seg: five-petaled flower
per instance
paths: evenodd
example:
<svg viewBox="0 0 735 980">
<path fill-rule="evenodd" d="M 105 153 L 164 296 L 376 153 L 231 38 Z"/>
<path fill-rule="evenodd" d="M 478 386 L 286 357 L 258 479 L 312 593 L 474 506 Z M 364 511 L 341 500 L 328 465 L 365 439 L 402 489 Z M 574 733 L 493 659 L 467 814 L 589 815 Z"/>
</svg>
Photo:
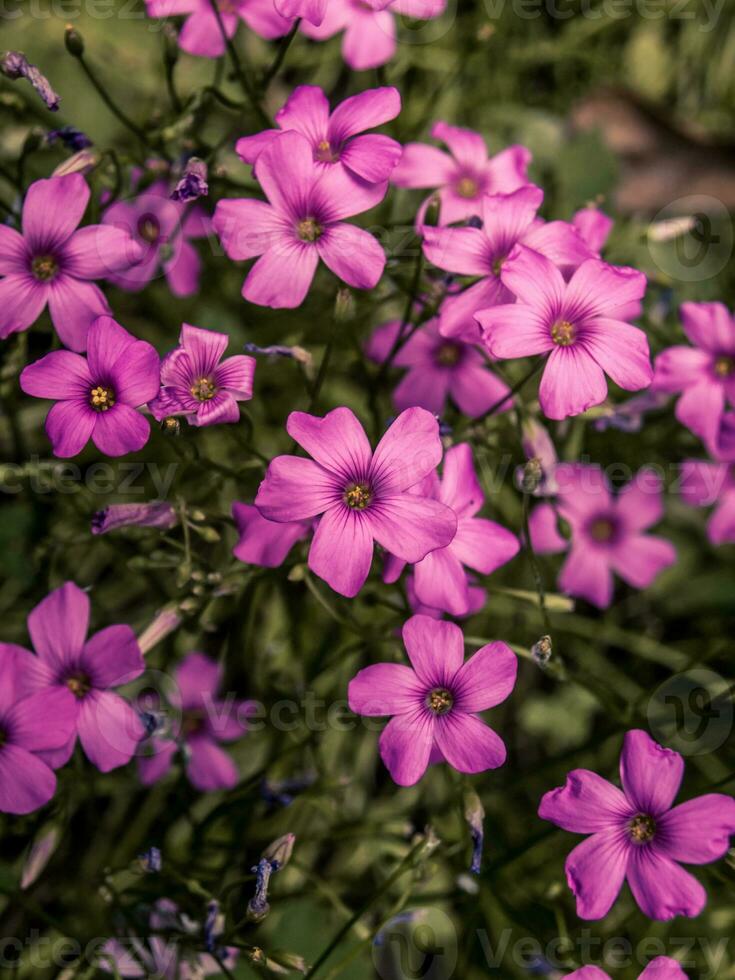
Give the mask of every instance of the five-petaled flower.
<svg viewBox="0 0 735 980">
<path fill-rule="evenodd" d="M 29 395 L 56 400 L 46 419 L 46 431 L 58 457 L 70 457 L 80 453 L 90 438 L 101 452 L 109 456 L 118 456 L 139 450 L 149 439 L 150 423 L 137 409 L 155 397 L 159 389 L 159 356 L 148 342 L 137 340 L 109 316 L 99 316 L 89 329 L 87 357 L 67 351 L 53 351 L 24 369 L 20 377 L 21 388 Z"/>
<path fill-rule="evenodd" d="M 27 191 L 23 207 L 22 234 L 4 224 L 0 226 L 0 338 L 28 329 L 40 316 L 47 304 L 55 329 L 65 346 L 75 351 L 85 351 L 90 325 L 97 317 L 110 311 L 106 298 L 92 280 L 106 278 L 129 267 L 140 260 L 142 252 L 127 230 L 98 224 L 78 229 L 90 197 L 89 187 L 80 173 L 35 181 Z"/>
<path fill-rule="evenodd" d="M 190 54 L 202 57 L 219 58 L 226 53 L 226 40 L 233 37 L 241 20 L 255 33 L 266 39 L 280 38 L 289 31 L 292 21 L 280 15 L 272 0 L 145 0 L 147 13 L 150 17 L 165 18 L 182 15 L 186 18 L 178 36 L 178 44 L 180 48 Z"/>
<path fill-rule="evenodd" d="M 404 624 L 402 635 L 411 666 L 394 663 L 375 664 L 363 669 L 349 682 L 348 695 L 351 711 L 366 716 L 393 716 L 380 737 L 380 754 L 394 781 L 403 786 L 413 785 L 420 780 L 430 762 L 445 761 L 460 772 L 475 773 L 497 768 L 506 761 L 506 749 L 502 740 L 477 714 L 505 701 L 516 685 L 517 657 L 504 642 L 497 641 L 486 644 L 464 663 L 464 639 L 461 629 L 455 624 L 416 614 Z"/>
<path fill-rule="evenodd" d="M 227 334 L 197 327 L 184 323 L 181 329 L 178 347 L 163 358 L 160 371 L 161 387 L 160 393 L 150 404 L 151 411 L 157 420 L 182 414 L 193 426 L 205 426 L 223 422 L 234 423 L 240 420 L 238 402 L 252 398 L 255 359 L 246 355 L 237 355 L 221 360 L 229 341 Z"/>
<path fill-rule="evenodd" d="M 547 418 L 561 419 L 578 414 L 604 401 L 608 390 L 605 374 L 626 391 L 647 388 L 653 376 L 646 333 L 625 321 L 639 314 L 646 283 L 645 275 L 630 268 L 612 266 L 594 258 L 582 263 L 567 283 L 559 269 L 547 257 L 518 244 L 500 271 L 501 282 L 517 297 L 517 303 L 497 305 L 477 312 L 476 317 L 483 329 L 484 340 L 491 354 L 501 359 L 547 355 L 539 391 L 540 403 Z"/>
<path fill-rule="evenodd" d="M 315 165 L 310 142 L 296 131 L 287 131 L 276 136 L 257 158 L 257 177 L 268 198 L 268 203 L 253 199 L 222 200 L 217 204 L 213 224 L 228 256 L 238 260 L 260 256 L 249 272 L 241 294 L 252 303 L 278 308 L 293 308 L 300 305 L 309 289 L 320 258 L 336 276 L 355 288 L 370 289 L 376 285 L 382 274 L 386 259 L 380 243 L 369 232 L 341 220 L 371 208 L 383 199 L 387 183 L 356 182 L 343 168 L 332 168 L 324 172 Z"/>
<path fill-rule="evenodd" d="M 578 915 L 583 919 L 600 920 L 610 911 L 626 879 L 639 907 L 650 919 L 667 920 L 679 915 L 697 917 L 706 904 L 706 892 L 697 879 L 680 867 L 680 863 L 700 865 L 716 861 L 727 852 L 731 835 L 735 832 L 735 798 L 722 794 L 708 794 L 673 807 L 684 774 L 684 760 L 680 754 L 659 745 L 645 731 L 635 730 L 626 733 L 620 763 L 622 790 L 588 769 L 569 772 L 566 785 L 544 794 L 538 816 L 570 832 L 591 835 L 570 853 L 566 862 L 567 881 L 576 898 Z"/>
<path fill-rule="evenodd" d="M 436 467 L 443 453 L 436 419 L 422 408 L 407 409 L 394 421 L 373 452 L 361 424 L 349 408 L 339 407 L 322 418 L 295 411 L 288 417 L 287 432 L 313 457 L 280 456 L 271 461 L 254 503 L 263 516 L 272 521 L 285 522 L 303 521 L 321 515 L 309 552 L 309 567 L 336 591 L 348 597 L 355 596 L 363 586 L 372 564 L 374 541 L 406 562 L 418 562 L 433 550 L 447 546 L 454 536 L 458 524 L 454 512 L 441 502 L 406 492 Z"/>
</svg>

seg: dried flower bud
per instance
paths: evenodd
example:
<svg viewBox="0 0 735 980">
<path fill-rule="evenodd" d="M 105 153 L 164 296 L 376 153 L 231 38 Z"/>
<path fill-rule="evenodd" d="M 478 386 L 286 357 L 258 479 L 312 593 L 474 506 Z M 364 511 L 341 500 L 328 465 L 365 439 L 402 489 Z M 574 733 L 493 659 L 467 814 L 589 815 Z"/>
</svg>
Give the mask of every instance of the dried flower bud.
<svg viewBox="0 0 735 980">
<path fill-rule="evenodd" d="M 480 874 L 484 840 L 484 827 L 483 823 L 485 812 L 481 801 L 477 793 L 472 790 L 466 790 L 464 797 L 464 815 L 469 827 L 473 845 L 473 851 L 470 871 L 475 874 Z"/>
<path fill-rule="evenodd" d="M 531 647 L 531 652 L 534 660 L 541 666 L 545 666 L 550 659 L 553 651 L 552 640 L 549 635 L 544 635 Z"/>
<path fill-rule="evenodd" d="M 32 86 L 49 110 L 57 112 L 60 102 L 60 98 L 43 74 L 33 65 L 29 63 L 22 52 L 8 51 L 0 59 L 0 72 L 8 78 L 14 80 L 25 78 Z"/>
<path fill-rule="evenodd" d="M 73 56 L 79 58 L 83 56 L 85 48 L 84 41 L 81 35 L 71 24 L 66 26 L 64 38 L 67 51 Z"/>
<path fill-rule="evenodd" d="M 207 178 L 208 174 L 207 165 L 204 161 L 196 157 L 191 157 L 188 161 L 181 177 L 171 195 L 171 199 L 178 202 L 190 202 L 208 194 L 208 187 Z"/>
<path fill-rule="evenodd" d="M 264 851 L 262 857 L 268 859 L 280 869 L 287 864 L 291 857 L 296 839 L 294 833 L 288 833 L 274 840 Z"/>
</svg>

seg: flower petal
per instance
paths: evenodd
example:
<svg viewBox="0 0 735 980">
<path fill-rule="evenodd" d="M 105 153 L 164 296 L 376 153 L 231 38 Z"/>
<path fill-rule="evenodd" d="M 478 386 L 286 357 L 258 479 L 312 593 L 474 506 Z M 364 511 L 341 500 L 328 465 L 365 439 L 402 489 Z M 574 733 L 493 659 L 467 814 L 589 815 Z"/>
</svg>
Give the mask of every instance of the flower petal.
<svg viewBox="0 0 735 980">
<path fill-rule="evenodd" d="M 549 418 L 559 420 L 582 413 L 589 408 L 602 403 L 607 396 L 607 383 L 602 369 L 589 353 L 580 344 L 567 347 L 556 347 L 551 353 L 544 368 L 539 389 L 539 398 L 543 412 Z"/>
<path fill-rule="evenodd" d="M 463 564 L 483 574 L 488 575 L 512 559 L 520 549 L 520 542 L 514 534 L 499 524 L 484 518 L 471 518 L 459 521 L 456 535 L 450 546 L 451 551 Z"/>
<path fill-rule="evenodd" d="M 312 460 L 293 456 L 279 456 L 271 461 L 256 496 L 255 505 L 263 516 L 269 521 L 289 522 L 307 519 L 322 513 L 334 504 L 338 496 L 331 474 Z"/>
<path fill-rule="evenodd" d="M 250 199 L 221 200 L 217 203 L 213 220 L 213 227 L 228 257 L 234 260 L 249 259 L 262 254 L 282 240 L 284 232 L 284 222 L 272 205 L 260 200 Z"/>
<path fill-rule="evenodd" d="M 322 260 L 335 275 L 352 287 L 360 289 L 372 289 L 381 278 L 386 262 L 386 257 L 382 247 L 376 238 L 368 232 L 356 226 L 343 222 L 329 226 L 317 241 L 317 251 Z"/>
<path fill-rule="evenodd" d="M 718 860 L 726 854 L 730 846 L 730 838 L 735 832 L 735 798 L 722 794 L 707 794 L 674 807 L 661 817 L 657 826 L 661 848 L 669 858 L 689 864 L 705 864 Z"/>
<path fill-rule="evenodd" d="M 89 675 L 93 685 L 98 688 L 107 688 L 121 686 L 141 675 L 146 667 L 134 632 L 129 626 L 120 624 L 108 627 L 94 634 L 85 644 L 82 656 L 82 662 Z"/>
<path fill-rule="evenodd" d="M 514 689 L 518 666 L 517 657 L 503 641 L 494 641 L 482 647 L 462 665 L 455 678 L 457 705 L 458 709 L 469 712 L 483 711 L 496 706 L 506 700 Z"/>
<path fill-rule="evenodd" d="M 627 879 L 635 900 L 644 914 L 654 920 L 667 921 L 678 916 L 697 917 L 706 905 L 707 895 L 705 889 L 691 874 L 652 847 L 638 847 L 631 849 L 627 871 Z"/>
<path fill-rule="evenodd" d="M 64 248 L 64 267 L 68 274 L 76 278 L 87 279 L 105 278 L 112 273 L 126 269 L 140 261 L 144 255 L 143 249 L 132 237 L 126 229 L 107 224 L 99 224 L 85 227 L 75 232 Z"/>
<path fill-rule="evenodd" d="M 315 146 L 327 138 L 329 122 L 329 102 L 324 92 L 319 86 L 309 85 L 300 85 L 295 88 L 285 103 L 275 116 L 276 123 L 283 130 L 293 130 L 302 134 Z"/>
<path fill-rule="evenodd" d="M 434 734 L 436 743 L 449 764 L 459 772 L 471 774 L 498 768 L 504 764 L 507 754 L 503 740 L 487 725 L 475 715 L 452 709 L 448 714 L 437 719 Z"/>
<path fill-rule="evenodd" d="M 501 359 L 515 358 L 541 354 L 555 349 L 548 323 L 539 311 L 522 303 L 502 304 L 485 309 L 477 310 L 474 315 L 483 330 L 483 341 L 492 356 Z"/>
<path fill-rule="evenodd" d="M 402 638 L 412 665 L 422 683 L 430 687 L 451 685 L 464 660 L 464 641 L 461 629 L 451 622 L 435 620 L 425 615 L 415 615 L 405 622 L 402 629 Z"/>
<path fill-rule="evenodd" d="M 129 703 L 118 695 L 108 691 L 101 692 L 94 689 L 82 702 L 78 722 L 79 737 L 87 757 L 101 772 L 108 772 L 129 762 L 145 732 L 137 714 Z"/>
<path fill-rule="evenodd" d="M 96 425 L 97 415 L 91 408 L 78 401 L 61 401 L 53 405 L 47 416 L 45 426 L 46 432 L 52 444 L 54 454 L 61 458 L 73 457 L 82 451 L 91 437 Z"/>
<path fill-rule="evenodd" d="M 206 736 L 198 736 L 188 740 L 187 745 L 191 753 L 186 768 L 188 778 L 197 789 L 206 792 L 233 788 L 240 778 L 234 761 L 227 752 L 220 747 L 214 740 Z"/>
<path fill-rule="evenodd" d="M 335 109 L 329 121 L 329 135 L 337 142 L 341 142 L 349 137 L 381 125 L 395 118 L 401 112 L 401 99 L 399 91 L 393 85 L 366 90 L 343 100 Z"/>
<path fill-rule="evenodd" d="M 348 684 L 348 697 L 350 709 L 357 714 L 369 716 L 380 716 L 401 714 L 408 712 L 420 702 L 425 691 L 413 670 L 404 664 L 381 663 L 369 666 L 359 671 Z"/>
<path fill-rule="evenodd" d="M 578 544 L 573 543 L 571 550 L 561 570 L 559 578 L 559 587 L 564 593 L 585 599 L 599 608 L 607 608 L 612 601 L 613 589 L 613 578 L 605 556 L 593 551 L 584 541 Z"/>
<path fill-rule="evenodd" d="M 86 359 L 80 355 L 69 351 L 61 350 L 51 352 L 22 370 L 20 377 L 20 386 L 25 393 L 36 397 L 52 399 L 88 399 L 93 383 Z"/>
<path fill-rule="evenodd" d="M 716 355 L 735 353 L 735 320 L 725 305 L 720 302 L 685 302 L 680 305 L 679 312 L 684 330 L 691 343 Z"/>
<path fill-rule="evenodd" d="M 580 769 L 568 772 L 565 785 L 547 792 L 542 798 L 538 813 L 540 819 L 547 820 L 567 831 L 582 834 L 593 834 L 601 831 L 619 829 L 622 822 L 633 815 L 630 804 L 622 791 L 607 780 L 592 771 Z"/>
<path fill-rule="evenodd" d="M 568 884 L 576 898 L 577 914 L 581 919 L 596 920 L 604 918 L 610 910 L 620 892 L 626 872 L 629 850 L 624 837 L 619 830 L 608 830 L 595 833 L 573 849 L 566 860 L 565 868 Z"/>
<path fill-rule="evenodd" d="M 311 455 L 318 464 L 347 480 L 359 480 L 367 477 L 371 459 L 371 448 L 363 427 L 350 408 L 339 407 L 320 417 L 296 411 L 289 415 L 286 426 L 287 431 L 298 444 Z"/>
<path fill-rule="evenodd" d="M 642 813 L 657 817 L 669 810 L 679 790 L 684 771 L 684 761 L 681 755 L 656 743 L 647 733 L 641 730 L 633 730 L 626 733 L 620 761 L 620 771 L 623 788 L 630 802 Z"/>
<path fill-rule="evenodd" d="M 93 283 L 62 275 L 51 283 L 48 295 L 49 311 L 56 331 L 63 344 L 74 351 L 84 351 L 87 346 L 87 335 L 93 323 L 98 317 L 109 314 L 110 310 L 108 302 L 99 287 Z"/>
<path fill-rule="evenodd" d="M 380 754 L 394 781 L 400 786 L 411 786 L 418 782 L 424 774 L 428 765 L 433 742 L 434 720 L 422 705 L 409 713 L 397 715 L 391 719 L 381 735 L 379 742 Z"/>
<path fill-rule="evenodd" d="M 599 318 L 585 323 L 582 334 L 581 343 L 610 378 L 618 385 L 626 390 L 638 390 L 650 386 L 653 377 L 648 340 L 646 334 L 638 328 L 614 319 Z"/>
<path fill-rule="evenodd" d="M 5 339 L 12 334 L 28 329 L 38 318 L 44 310 L 50 290 L 27 275 L 11 274 L 0 280 L 0 339 Z"/>
<path fill-rule="evenodd" d="M 90 188 L 81 174 L 75 173 L 63 176 L 37 180 L 29 187 L 24 200 L 22 220 L 24 235 L 33 254 L 59 247 L 69 238 L 82 220 L 90 195 Z"/>
<path fill-rule="evenodd" d="M 444 548 L 451 542 L 456 533 L 457 521 L 453 510 L 437 501 L 409 494 L 402 494 L 381 499 L 364 512 L 367 524 L 376 541 L 388 551 L 407 562 L 419 562 L 431 552 Z"/>
<path fill-rule="evenodd" d="M 376 447 L 371 466 L 371 478 L 383 493 L 405 490 L 415 485 L 441 462 L 443 451 L 437 419 L 423 408 L 414 407 L 406 410 L 393 422 Z"/>
<path fill-rule="evenodd" d="M 40 658 L 45 661 L 57 671 L 73 663 L 83 648 L 87 633 L 90 613 L 90 603 L 88 595 L 72 582 L 67 582 L 50 593 L 32 610 L 28 617 L 28 629 L 34 649 Z"/>
<path fill-rule="evenodd" d="M 369 574 L 373 555 L 373 537 L 370 526 L 361 513 L 355 512 L 340 502 L 324 512 L 320 520 L 309 551 L 308 564 L 310 569 L 329 584 L 333 590 L 351 599 L 360 591 Z"/>
<path fill-rule="evenodd" d="M 107 456 L 116 457 L 140 450 L 148 441 L 150 434 L 150 424 L 148 419 L 129 405 L 118 402 L 112 409 L 97 415 L 92 433 L 92 440 L 97 448 Z"/>
<path fill-rule="evenodd" d="M 7 726 L 11 743 L 30 752 L 38 752 L 63 747 L 75 734 L 78 708 L 75 697 L 69 689 L 55 686 L 21 699 L 6 716 L 4 722 Z"/>
<path fill-rule="evenodd" d="M 430 188 L 439 187 L 449 182 L 454 172 L 455 166 L 450 156 L 445 152 L 433 146 L 421 143 L 408 143 L 404 145 L 402 158 L 391 174 L 391 181 L 395 186 L 407 188 Z"/>
<path fill-rule="evenodd" d="M 402 153 L 402 147 L 397 141 L 381 134 L 367 134 L 351 138 L 340 154 L 340 160 L 345 167 L 359 177 L 371 183 L 380 183 L 388 180 Z"/>
<path fill-rule="evenodd" d="M 200 708 L 207 700 L 212 700 L 221 686 L 223 673 L 221 664 L 200 653 L 194 652 L 189 654 L 181 661 L 176 670 L 176 680 L 181 707 L 185 709 L 192 708 Z"/>
<path fill-rule="evenodd" d="M 4 746 L 0 756 L 0 811 L 18 815 L 30 813 L 45 805 L 54 795 L 56 788 L 56 777 L 50 768 L 36 756 L 24 749 L 14 745 L 9 744 Z"/>
<path fill-rule="evenodd" d="M 242 296 L 252 303 L 273 308 L 295 308 L 301 305 L 311 285 L 319 260 L 319 253 L 312 244 L 293 241 L 283 238 L 271 247 L 258 259 L 249 272 L 242 289 Z"/>
</svg>

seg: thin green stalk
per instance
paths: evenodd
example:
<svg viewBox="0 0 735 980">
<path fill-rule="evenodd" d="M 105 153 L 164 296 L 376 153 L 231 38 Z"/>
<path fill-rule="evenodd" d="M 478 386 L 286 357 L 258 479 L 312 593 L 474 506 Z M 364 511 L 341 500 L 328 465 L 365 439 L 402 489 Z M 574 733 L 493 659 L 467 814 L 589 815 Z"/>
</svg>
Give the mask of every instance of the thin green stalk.
<svg viewBox="0 0 735 980">
<path fill-rule="evenodd" d="M 279 46 L 274 59 L 270 67 L 265 73 L 261 82 L 261 90 L 264 91 L 270 82 L 280 70 L 289 48 L 301 24 L 301 18 L 297 18 L 287 35 L 281 39 Z"/>
<path fill-rule="evenodd" d="M 110 111 L 127 129 L 131 131 L 146 148 L 150 150 L 154 149 L 144 131 L 126 115 L 113 99 L 88 63 L 83 54 L 77 54 L 76 57 L 86 76 Z"/>
<path fill-rule="evenodd" d="M 260 121 L 264 126 L 271 128 L 272 122 L 268 117 L 259 101 L 247 75 L 239 55 L 233 41 L 227 34 L 217 0 L 209 0 L 213 12 L 235 74 L 243 91 Z"/>
</svg>

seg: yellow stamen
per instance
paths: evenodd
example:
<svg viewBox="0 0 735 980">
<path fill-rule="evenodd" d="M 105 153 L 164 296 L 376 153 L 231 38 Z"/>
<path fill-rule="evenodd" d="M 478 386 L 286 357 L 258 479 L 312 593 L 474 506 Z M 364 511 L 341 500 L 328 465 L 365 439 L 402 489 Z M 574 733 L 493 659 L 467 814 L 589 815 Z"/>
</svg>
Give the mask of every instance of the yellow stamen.
<svg viewBox="0 0 735 980">
<path fill-rule="evenodd" d="M 553 341 L 556 345 L 564 347 L 572 345 L 575 342 L 577 333 L 576 328 L 572 323 L 566 320 L 557 321 L 552 327 L 551 336 Z"/>
<path fill-rule="evenodd" d="M 637 814 L 631 821 L 629 825 L 629 831 L 631 839 L 636 843 L 646 843 L 652 840 L 655 835 L 656 829 L 656 822 L 652 816 L 645 814 Z"/>
<path fill-rule="evenodd" d="M 479 189 L 477 181 L 470 177 L 466 176 L 459 179 L 454 187 L 458 195 L 468 199 L 475 198 L 478 194 Z"/>
<path fill-rule="evenodd" d="M 212 380 L 206 377 L 202 377 L 195 381 L 190 388 L 191 393 L 198 401 L 203 402 L 211 400 L 216 393 L 216 387 Z"/>
<path fill-rule="evenodd" d="M 452 709 L 454 702 L 454 698 L 449 690 L 442 688 L 434 688 L 428 695 L 426 701 L 427 707 L 434 713 L 441 716 L 446 714 Z"/>
<path fill-rule="evenodd" d="M 372 499 L 373 494 L 369 486 L 363 482 L 358 484 L 352 484 L 345 489 L 343 499 L 347 506 L 355 510 L 365 510 L 369 505 Z"/>
<path fill-rule="evenodd" d="M 112 388 L 108 386 L 99 385 L 91 389 L 89 403 L 96 411 L 101 412 L 108 411 L 115 403 L 115 394 Z"/>
<path fill-rule="evenodd" d="M 33 259 L 31 266 L 33 275 L 38 281 L 47 282 L 55 278 L 59 270 L 58 262 L 50 255 L 40 256 Z"/>
<path fill-rule="evenodd" d="M 313 242 L 317 240 L 323 232 L 322 226 L 312 216 L 299 221 L 297 228 L 297 232 L 302 241 Z"/>
</svg>

